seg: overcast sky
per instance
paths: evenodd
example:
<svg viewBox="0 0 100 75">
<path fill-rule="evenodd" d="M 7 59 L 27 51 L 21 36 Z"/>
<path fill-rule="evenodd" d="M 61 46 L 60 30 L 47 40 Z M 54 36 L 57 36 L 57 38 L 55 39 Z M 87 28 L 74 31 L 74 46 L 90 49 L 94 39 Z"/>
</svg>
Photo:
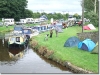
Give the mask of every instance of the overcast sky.
<svg viewBox="0 0 100 75">
<path fill-rule="evenodd" d="M 82 10 L 81 3 L 82 0 L 28 0 L 28 4 L 27 8 L 33 11 L 34 12 L 38 12 L 36 11 L 41 12 L 51 13 L 55 12 L 58 13 L 56 12 L 65 13 L 73 14 L 78 13 L 80 16 L 82 14 Z"/>
</svg>

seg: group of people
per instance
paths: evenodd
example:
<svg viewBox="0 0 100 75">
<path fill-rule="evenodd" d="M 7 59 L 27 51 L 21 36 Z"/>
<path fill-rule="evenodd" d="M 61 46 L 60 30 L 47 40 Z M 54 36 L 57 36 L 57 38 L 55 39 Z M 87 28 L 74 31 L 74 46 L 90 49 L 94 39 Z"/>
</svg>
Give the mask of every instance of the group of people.
<svg viewBox="0 0 100 75">
<path fill-rule="evenodd" d="M 50 38 L 52 38 L 53 34 L 53 30 L 55 30 L 56 36 L 57 38 L 58 36 L 58 30 L 57 29 L 53 29 L 53 27 L 50 31 Z M 49 34 L 46 34 L 44 41 L 45 39 L 45 41 L 48 40 Z"/>
<path fill-rule="evenodd" d="M 53 33 L 53 29 L 51 29 L 50 32 L 50 38 L 52 38 Z M 58 36 L 58 31 L 59 30 L 55 29 L 56 37 Z"/>
</svg>

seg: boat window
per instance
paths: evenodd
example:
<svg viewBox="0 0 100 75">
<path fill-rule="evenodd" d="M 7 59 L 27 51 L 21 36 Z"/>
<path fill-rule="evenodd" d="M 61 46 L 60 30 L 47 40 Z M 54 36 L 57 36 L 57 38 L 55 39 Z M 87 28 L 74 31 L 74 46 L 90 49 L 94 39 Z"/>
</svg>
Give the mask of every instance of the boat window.
<svg viewBox="0 0 100 75">
<path fill-rule="evenodd" d="M 24 30 L 24 33 L 27 33 L 28 31 L 29 30 Z"/>
<path fill-rule="evenodd" d="M 31 30 L 24 30 L 24 32 L 23 30 L 24 34 L 31 34 L 32 33 Z"/>
<path fill-rule="evenodd" d="M 16 37 L 16 42 L 20 42 L 20 37 Z"/>
<path fill-rule="evenodd" d="M 14 42 L 15 40 L 15 38 L 14 37 L 9 40 Z"/>
</svg>

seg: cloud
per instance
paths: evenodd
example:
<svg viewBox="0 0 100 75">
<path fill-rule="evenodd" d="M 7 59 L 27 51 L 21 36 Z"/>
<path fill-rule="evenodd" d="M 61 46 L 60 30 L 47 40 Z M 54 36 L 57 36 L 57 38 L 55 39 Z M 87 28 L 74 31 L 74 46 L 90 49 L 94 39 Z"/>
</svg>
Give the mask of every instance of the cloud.
<svg viewBox="0 0 100 75">
<path fill-rule="evenodd" d="M 34 11 L 38 11 L 43 12 L 41 11 L 47 12 L 45 11 L 52 12 L 64 12 L 62 11 L 69 12 L 81 12 L 82 11 L 81 4 L 81 0 L 28 0 L 28 7 L 27 5 L 28 9 L 29 9 L 33 11 L 34 13 Z"/>
</svg>

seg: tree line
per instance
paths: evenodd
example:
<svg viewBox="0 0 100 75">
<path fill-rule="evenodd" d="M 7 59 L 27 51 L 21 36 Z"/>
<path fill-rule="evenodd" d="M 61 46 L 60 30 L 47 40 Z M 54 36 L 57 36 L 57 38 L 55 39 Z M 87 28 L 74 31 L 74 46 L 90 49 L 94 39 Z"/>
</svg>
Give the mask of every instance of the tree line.
<svg viewBox="0 0 100 75">
<path fill-rule="evenodd" d="M 64 14 L 58 13 L 48 13 L 48 14 L 44 12 L 40 13 L 38 12 L 34 13 L 34 11 L 27 9 L 27 6 L 28 0 L 0 0 L 0 18 L 14 18 L 15 20 L 16 21 L 17 21 L 22 18 L 27 18 L 31 17 L 34 18 L 38 18 L 43 15 L 45 15 L 49 18 L 48 19 L 54 18 L 55 19 L 62 19 L 66 20 L 68 18 L 69 14 L 69 13 Z M 91 23 L 95 25 L 96 26 L 98 26 L 99 22 L 98 19 L 99 21 L 99 16 L 98 18 L 99 14 L 99 1 L 97 0 L 84 0 L 84 10 L 85 8 L 84 13 L 84 17 L 90 19 Z M 78 15 L 77 13 L 72 16 L 75 17 L 78 19 L 82 18 L 81 17 L 81 15 Z M 81 6 L 82 4 L 82 0 L 80 4 Z"/>
<path fill-rule="evenodd" d="M 28 17 L 37 18 L 38 18 L 43 15 L 45 15 L 49 18 L 48 19 L 54 18 L 55 19 L 63 19 L 61 18 L 66 19 L 67 19 L 69 14 L 68 13 L 64 14 L 58 13 L 48 13 L 48 14 L 44 12 L 40 13 L 39 12 L 33 13 L 34 12 L 28 9 L 27 8 L 26 10 L 28 1 L 26 0 L 0 0 L 0 18 L 13 18 L 17 21 L 22 18 L 28 18 L 26 17 L 30 18 Z M 78 18 L 82 17 L 80 15 L 76 14 L 75 13 L 74 17 Z"/>
</svg>

